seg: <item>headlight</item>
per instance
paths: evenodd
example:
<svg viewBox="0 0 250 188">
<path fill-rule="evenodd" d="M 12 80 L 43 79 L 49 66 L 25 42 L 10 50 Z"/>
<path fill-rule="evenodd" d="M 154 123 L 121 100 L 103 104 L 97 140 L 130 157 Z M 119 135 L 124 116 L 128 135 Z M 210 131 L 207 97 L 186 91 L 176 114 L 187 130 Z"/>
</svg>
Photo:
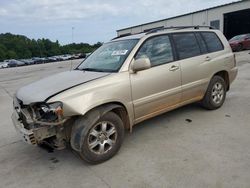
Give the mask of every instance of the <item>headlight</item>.
<svg viewBox="0 0 250 188">
<path fill-rule="evenodd" d="M 61 120 L 63 115 L 63 104 L 60 102 L 56 102 L 54 103 L 49 103 L 51 104 L 43 103 L 37 104 L 35 108 L 36 115 L 38 120 L 47 121 L 51 122 L 52 121 Z"/>
<path fill-rule="evenodd" d="M 52 111 L 58 115 L 63 115 L 63 103 L 59 102 L 54 102 L 56 103 L 52 103 L 48 105 L 50 110 L 51 111 Z"/>
</svg>

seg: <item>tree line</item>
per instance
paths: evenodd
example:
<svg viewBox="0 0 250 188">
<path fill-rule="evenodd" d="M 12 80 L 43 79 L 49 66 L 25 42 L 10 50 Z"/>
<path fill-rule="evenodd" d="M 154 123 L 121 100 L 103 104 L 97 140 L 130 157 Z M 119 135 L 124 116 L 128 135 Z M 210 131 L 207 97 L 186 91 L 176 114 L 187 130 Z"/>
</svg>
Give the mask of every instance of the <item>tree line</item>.
<svg viewBox="0 0 250 188">
<path fill-rule="evenodd" d="M 35 57 L 48 57 L 58 55 L 66 54 L 89 53 L 93 51 L 97 48 L 101 46 L 102 44 L 101 42 L 91 45 L 87 43 L 77 43 L 79 44 L 74 43 L 65 45 L 60 45 L 58 41 L 54 42 L 48 39 L 44 39 L 44 38 L 36 40 L 34 39 L 29 39 L 28 37 L 21 35 L 15 35 L 10 33 L 6 33 L 4 34 L 0 34 L 0 61 L 2 61 L 6 59 L 23 59 Z"/>
</svg>

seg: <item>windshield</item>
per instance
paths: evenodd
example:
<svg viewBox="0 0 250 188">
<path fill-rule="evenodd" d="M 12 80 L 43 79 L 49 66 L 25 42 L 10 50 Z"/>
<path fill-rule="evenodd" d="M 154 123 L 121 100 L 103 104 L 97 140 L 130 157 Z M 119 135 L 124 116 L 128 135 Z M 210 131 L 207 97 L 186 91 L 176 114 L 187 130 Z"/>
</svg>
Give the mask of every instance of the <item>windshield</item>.
<svg viewBox="0 0 250 188">
<path fill-rule="evenodd" d="M 111 42 L 103 44 L 103 45 L 94 52 L 77 67 L 78 70 L 94 71 L 99 72 L 118 72 L 118 71 L 131 51 L 134 47 L 138 41 L 137 39 L 130 39 L 132 40 L 127 40 Z"/>
<path fill-rule="evenodd" d="M 246 36 L 245 34 L 241 35 L 236 36 L 229 40 L 230 41 L 234 41 L 239 40 Z"/>
</svg>

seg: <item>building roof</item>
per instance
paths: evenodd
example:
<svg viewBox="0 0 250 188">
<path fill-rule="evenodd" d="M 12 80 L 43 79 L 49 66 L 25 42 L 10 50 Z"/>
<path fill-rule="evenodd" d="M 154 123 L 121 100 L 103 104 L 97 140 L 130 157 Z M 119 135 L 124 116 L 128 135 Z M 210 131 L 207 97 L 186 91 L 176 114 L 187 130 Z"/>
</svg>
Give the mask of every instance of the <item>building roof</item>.
<svg viewBox="0 0 250 188">
<path fill-rule="evenodd" d="M 205 9 L 204 9 L 197 11 L 189 13 L 188 13 L 181 15 L 176 16 L 163 19 L 159 20 L 146 23 L 133 26 L 117 30 L 117 32 L 124 30 L 129 29 L 136 27 L 144 26 L 146 25 L 155 23 L 168 20 L 181 17 L 189 15 L 196 13 L 197 13 L 209 10 L 218 8 L 226 6 L 235 4 L 240 3 L 244 1 L 250 1 L 248 0 L 238 0 L 240 1 L 236 1 L 229 3 L 225 4 L 212 7 Z"/>
</svg>

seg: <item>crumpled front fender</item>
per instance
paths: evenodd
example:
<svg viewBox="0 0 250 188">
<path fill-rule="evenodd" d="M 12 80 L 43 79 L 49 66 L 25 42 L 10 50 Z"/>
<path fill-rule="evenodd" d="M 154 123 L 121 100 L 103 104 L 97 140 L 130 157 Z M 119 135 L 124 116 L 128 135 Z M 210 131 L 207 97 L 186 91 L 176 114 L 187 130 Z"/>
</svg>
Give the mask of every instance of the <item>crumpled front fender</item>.
<svg viewBox="0 0 250 188">
<path fill-rule="evenodd" d="M 121 108 L 121 106 L 116 104 L 106 104 L 108 105 L 103 105 L 93 109 L 88 112 L 83 116 L 80 117 L 76 119 L 72 128 L 70 142 L 72 148 L 76 151 L 80 151 L 83 143 L 83 139 L 84 139 L 88 132 L 88 130 L 94 123 L 98 121 L 98 119 L 106 113 L 112 110 L 117 108 Z"/>
</svg>

